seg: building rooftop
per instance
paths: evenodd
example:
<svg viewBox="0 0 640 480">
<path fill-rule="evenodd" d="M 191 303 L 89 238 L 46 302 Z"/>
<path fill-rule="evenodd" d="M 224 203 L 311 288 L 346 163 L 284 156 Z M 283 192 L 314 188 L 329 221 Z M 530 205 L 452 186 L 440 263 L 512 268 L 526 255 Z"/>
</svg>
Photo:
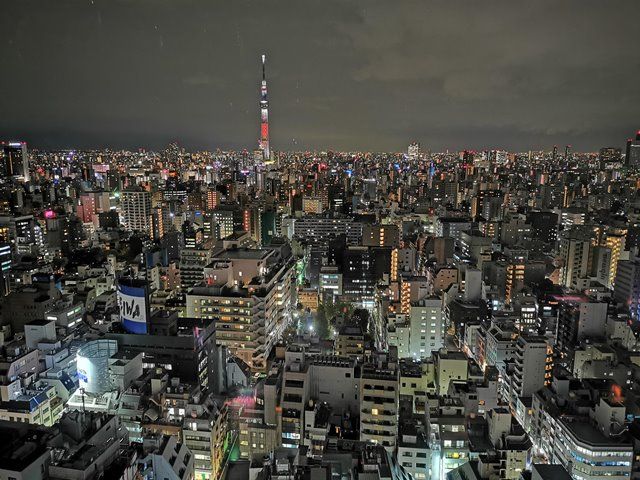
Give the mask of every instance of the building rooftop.
<svg viewBox="0 0 640 480">
<path fill-rule="evenodd" d="M 570 480 L 573 478 L 571 476 L 563 466 L 558 464 L 532 464 L 531 468 L 532 472 L 538 473 L 536 478 L 540 478 L 542 480 Z"/>
<path fill-rule="evenodd" d="M 47 452 L 46 440 L 54 435 L 47 430 L 38 426 L 6 421 L 0 421 L 0 437 L 3 438 L 3 447 L 0 453 L 0 469 L 18 472 L 22 471 L 30 465 L 38 458 Z"/>
<path fill-rule="evenodd" d="M 214 260 L 231 260 L 235 259 L 244 260 L 260 260 L 265 259 L 273 253 L 271 250 L 263 249 L 251 249 L 245 248 L 239 249 L 233 248 L 235 249 L 226 249 L 222 251 L 215 254 Z"/>
<path fill-rule="evenodd" d="M 614 440 L 603 435 L 595 426 L 581 418 L 574 418 L 570 419 L 566 418 L 560 418 L 561 421 L 577 440 L 598 448 L 610 448 L 618 450 L 633 450 L 632 444 L 619 440 Z M 622 439 L 626 439 L 624 435 Z"/>
</svg>

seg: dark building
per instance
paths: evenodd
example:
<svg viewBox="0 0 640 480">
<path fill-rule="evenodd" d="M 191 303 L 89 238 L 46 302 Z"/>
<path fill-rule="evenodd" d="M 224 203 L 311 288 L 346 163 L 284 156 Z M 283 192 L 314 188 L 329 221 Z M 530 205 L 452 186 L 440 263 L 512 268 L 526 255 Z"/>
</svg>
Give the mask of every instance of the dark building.
<svg viewBox="0 0 640 480">
<path fill-rule="evenodd" d="M 42 426 L 10 421 L 0 421 L 0 434 L 3 439 L 3 448 L 0 454 L 0 470 L 3 474 L 3 478 L 46 478 L 51 460 L 51 452 L 50 445 L 63 444 L 62 436 L 59 431 Z"/>
<path fill-rule="evenodd" d="M 370 248 L 359 246 L 350 246 L 344 251 L 343 258 L 343 294 L 355 301 L 364 301 L 369 298 L 372 302 L 375 291 L 375 277 L 373 273 L 373 260 Z"/>
<path fill-rule="evenodd" d="M 561 297 L 558 312 L 558 321 L 555 347 L 559 356 L 558 364 L 570 370 L 573 368 L 574 351 L 582 340 L 604 338 L 607 313 L 607 303 L 592 301 L 586 297 L 575 295 Z"/>
<path fill-rule="evenodd" d="M 488 220 L 497 220 L 500 216 L 500 210 L 504 201 L 504 193 L 500 190 L 479 190 L 472 199 L 471 208 L 471 216 L 474 218 L 481 216 Z"/>
<path fill-rule="evenodd" d="M 3 177 L 22 177 L 25 181 L 29 181 L 29 165 L 26 142 L 11 142 L 7 143 L 3 142 L 1 145 L 0 174 Z"/>
<path fill-rule="evenodd" d="M 625 165 L 629 167 L 635 167 L 640 166 L 640 131 L 638 131 L 636 135 L 635 140 L 631 139 L 627 140 L 626 148 Z"/>
<path fill-rule="evenodd" d="M 64 253 L 70 253 L 78 248 L 80 243 L 85 239 L 85 234 L 82 222 L 79 218 L 75 216 L 71 216 L 68 220 L 67 226 L 68 236 L 68 242 L 62 244 L 62 248 Z"/>
<path fill-rule="evenodd" d="M 66 251 L 68 250 L 69 236 L 69 232 L 68 217 L 65 215 L 53 215 L 49 218 L 46 218 L 46 231 L 47 245 L 52 249 L 58 249 Z"/>
<path fill-rule="evenodd" d="M 545 211 L 541 211 L 537 212 L 530 212 L 527 216 L 527 223 L 531 225 L 531 231 L 532 239 L 547 244 L 553 244 L 557 241 L 558 221 L 558 216 L 556 213 Z"/>
<path fill-rule="evenodd" d="M 344 250 L 342 265 L 343 279 L 343 295 L 353 302 L 360 303 L 364 306 L 369 305 L 374 301 L 376 286 L 378 281 L 383 278 L 384 274 L 390 274 L 391 266 L 391 248 L 383 247 L 350 246 Z"/>
<path fill-rule="evenodd" d="M 182 232 L 184 244 L 185 248 L 197 248 L 201 247 L 204 241 L 204 229 L 196 224 L 192 222 L 187 221 L 182 224 Z"/>
<path fill-rule="evenodd" d="M 107 333 L 107 338 L 118 340 L 119 349 L 135 352 L 143 352 L 145 364 L 165 367 L 183 381 L 198 383 L 203 390 L 219 393 L 224 389 L 223 362 L 224 349 L 219 349 L 216 345 L 215 326 L 213 321 L 209 319 L 179 318 L 176 312 L 160 311 L 152 316 L 149 322 L 149 332 L 145 335 L 122 333 Z"/>
<path fill-rule="evenodd" d="M 103 229 L 117 229 L 119 226 L 119 217 L 117 211 L 109 211 L 107 212 L 102 212 L 98 213 L 99 227 Z"/>
<path fill-rule="evenodd" d="M 321 245 L 319 246 L 312 246 L 310 250 L 308 263 L 306 269 L 306 277 L 312 288 L 318 288 L 319 280 L 320 270 L 327 258 L 328 254 L 328 247 Z"/>
</svg>

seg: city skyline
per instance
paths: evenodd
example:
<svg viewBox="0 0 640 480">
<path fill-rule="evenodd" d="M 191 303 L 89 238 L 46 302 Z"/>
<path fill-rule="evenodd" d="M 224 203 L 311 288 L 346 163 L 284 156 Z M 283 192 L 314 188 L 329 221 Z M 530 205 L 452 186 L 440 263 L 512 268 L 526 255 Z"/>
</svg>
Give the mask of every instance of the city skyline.
<svg viewBox="0 0 640 480">
<path fill-rule="evenodd" d="M 639 33 L 632 27 L 639 8 L 635 2 L 615 2 L 615 9 L 598 2 L 537 3 L 523 8 L 496 1 L 461 9 L 437 4 L 405 2 L 396 9 L 376 2 L 361 6 L 339 3 L 280 3 L 261 9 L 248 1 L 216 6 L 193 0 L 184 9 L 171 2 L 155 2 L 153 11 L 145 11 L 146 2 L 57 2 L 55 8 L 45 2 L 31 1 L 11 5 L 3 21 L 2 57 L 13 67 L 0 81 L 8 113 L 0 121 L 2 138 L 19 138 L 39 148 L 160 148 L 175 139 L 190 149 L 253 149 L 259 137 L 257 90 L 260 82 L 259 55 L 269 56 L 272 149 L 279 151 L 326 150 L 357 151 L 401 151 L 412 140 L 433 151 L 476 149 L 538 150 L 569 144 L 577 151 L 595 151 L 604 146 L 623 147 L 624 139 L 637 129 L 640 99 L 635 83 L 640 67 L 634 56 Z"/>
<path fill-rule="evenodd" d="M 0 454 L 0 480 L 640 480 L 640 177 L 639 0 L 535 2 L 276 0 L 22 0 L 8 3 L 0 19 L 2 114 L 0 118 L 0 435 L 6 439 Z"/>
</svg>

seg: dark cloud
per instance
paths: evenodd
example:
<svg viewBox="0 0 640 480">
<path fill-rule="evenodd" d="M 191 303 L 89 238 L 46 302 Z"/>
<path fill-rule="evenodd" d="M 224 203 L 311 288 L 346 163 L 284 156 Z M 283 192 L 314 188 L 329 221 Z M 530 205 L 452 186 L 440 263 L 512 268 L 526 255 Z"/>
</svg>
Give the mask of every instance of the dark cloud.
<svg viewBox="0 0 640 480">
<path fill-rule="evenodd" d="M 535 148 L 568 143 L 582 150 L 621 144 L 640 124 L 640 28 L 640 3 L 635 0 L 514 1 L 262 0 L 83 0 L 24 0 L 5 3 L 0 21 L 0 53 L 3 63 L 0 87 L 3 96 L 0 137 L 23 137 L 40 146 L 161 146 L 176 138 L 191 147 L 255 147 L 258 134 L 257 91 L 260 53 L 267 52 L 270 95 L 272 143 L 279 149 L 315 148 L 401 150 L 414 138 L 434 150 L 465 148 Z"/>
</svg>

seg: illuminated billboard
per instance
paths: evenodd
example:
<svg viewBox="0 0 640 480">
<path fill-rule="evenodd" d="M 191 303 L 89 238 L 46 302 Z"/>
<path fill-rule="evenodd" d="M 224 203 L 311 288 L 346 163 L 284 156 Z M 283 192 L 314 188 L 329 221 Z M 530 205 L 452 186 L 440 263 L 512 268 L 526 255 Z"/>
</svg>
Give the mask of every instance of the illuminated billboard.
<svg viewBox="0 0 640 480">
<path fill-rule="evenodd" d="M 147 287 L 146 282 L 131 280 L 120 280 L 118 284 L 117 298 L 120 311 L 120 320 L 123 327 L 128 333 L 143 334 L 147 333 L 148 309 L 148 304 Z"/>
</svg>

